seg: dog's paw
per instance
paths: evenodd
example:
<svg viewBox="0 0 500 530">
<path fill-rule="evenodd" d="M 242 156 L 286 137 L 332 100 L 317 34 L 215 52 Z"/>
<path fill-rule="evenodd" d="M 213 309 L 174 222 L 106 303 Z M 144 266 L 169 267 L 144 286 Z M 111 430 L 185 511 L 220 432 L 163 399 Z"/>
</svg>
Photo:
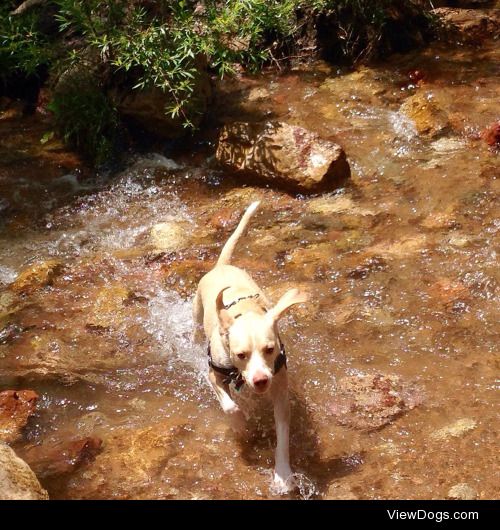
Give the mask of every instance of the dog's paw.
<svg viewBox="0 0 500 530">
<path fill-rule="evenodd" d="M 230 425 L 233 430 L 238 433 L 244 433 L 246 426 L 246 419 L 244 414 L 238 406 L 234 405 L 231 409 L 225 411 L 228 416 L 230 421 Z"/>
<path fill-rule="evenodd" d="M 279 473 L 275 471 L 274 476 L 273 485 L 273 489 L 277 494 L 281 495 L 292 492 L 296 489 L 297 485 L 291 470 L 287 473 Z"/>
</svg>

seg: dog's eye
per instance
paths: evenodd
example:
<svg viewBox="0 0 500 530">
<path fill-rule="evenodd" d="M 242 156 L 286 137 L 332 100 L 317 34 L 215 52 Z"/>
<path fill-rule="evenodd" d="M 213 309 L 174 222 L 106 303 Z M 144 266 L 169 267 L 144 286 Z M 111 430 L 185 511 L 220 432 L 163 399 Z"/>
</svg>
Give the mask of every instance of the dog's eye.
<svg viewBox="0 0 500 530">
<path fill-rule="evenodd" d="M 267 355 L 269 355 L 273 354 L 274 350 L 274 347 L 267 347 L 264 349 L 264 353 Z"/>
<path fill-rule="evenodd" d="M 237 355 L 238 359 L 243 360 L 246 358 L 246 354 L 244 353 L 238 353 Z"/>
</svg>

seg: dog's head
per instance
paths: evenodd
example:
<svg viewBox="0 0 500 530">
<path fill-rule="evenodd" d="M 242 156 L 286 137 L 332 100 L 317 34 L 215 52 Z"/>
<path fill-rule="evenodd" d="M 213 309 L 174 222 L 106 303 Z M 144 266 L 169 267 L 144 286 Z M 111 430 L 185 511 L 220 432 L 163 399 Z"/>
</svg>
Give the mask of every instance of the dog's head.
<svg viewBox="0 0 500 530">
<path fill-rule="evenodd" d="M 293 305 L 307 301 L 308 297 L 297 289 L 291 289 L 284 294 L 272 309 L 264 313 L 249 311 L 236 317 L 232 316 L 223 303 L 223 289 L 217 297 L 216 304 L 220 331 L 225 337 L 233 365 L 238 369 L 246 383 L 257 393 L 264 393 L 269 389 L 274 373 L 274 368 L 276 359 L 280 353 L 280 349 L 277 328 L 277 323 L 286 310 Z"/>
</svg>

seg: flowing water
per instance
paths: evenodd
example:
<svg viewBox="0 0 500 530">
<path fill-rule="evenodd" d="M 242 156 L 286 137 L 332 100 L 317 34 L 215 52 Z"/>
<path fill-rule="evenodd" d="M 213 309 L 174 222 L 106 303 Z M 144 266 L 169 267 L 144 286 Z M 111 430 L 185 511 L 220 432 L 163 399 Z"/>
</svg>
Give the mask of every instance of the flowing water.
<svg viewBox="0 0 500 530">
<path fill-rule="evenodd" d="M 263 204 L 237 249 L 234 263 L 247 269 L 274 299 L 293 284 L 311 293 L 311 302 L 293 309 L 279 326 L 288 352 L 292 403 L 291 456 L 299 487 L 290 498 L 445 498 L 452 486 L 466 482 L 479 498 L 498 498 L 498 411 L 499 275 L 498 158 L 479 134 L 498 119 L 500 50 L 492 46 L 479 50 L 434 48 L 355 71 L 338 71 L 321 63 L 280 75 L 274 74 L 224 83 L 212 118 L 216 124 L 229 119 L 282 119 L 302 125 L 339 142 L 347 152 L 352 171 L 351 183 L 332 193 L 307 198 L 248 184 L 215 168 L 211 160 L 212 135 L 187 148 L 135 157 L 120 174 L 95 175 L 54 142 L 39 144 L 47 126 L 40 116 L 0 119 L 0 389 L 34 389 L 40 396 L 37 409 L 14 448 L 37 472 L 52 498 L 278 498 L 271 485 L 274 435 L 269 403 L 254 403 L 245 389 L 242 398 L 253 411 L 245 434 L 233 434 L 207 384 L 205 349 L 192 343 L 191 301 L 198 280 L 210 268 L 246 205 L 259 198 Z M 416 92 L 439 102 L 451 123 L 440 137 L 419 136 L 414 122 L 399 111 L 401 103 Z M 102 439 L 101 452 L 76 465 L 64 448 L 82 438 Z M 423 71 L 424 79 L 414 86 L 409 71 Z"/>
</svg>

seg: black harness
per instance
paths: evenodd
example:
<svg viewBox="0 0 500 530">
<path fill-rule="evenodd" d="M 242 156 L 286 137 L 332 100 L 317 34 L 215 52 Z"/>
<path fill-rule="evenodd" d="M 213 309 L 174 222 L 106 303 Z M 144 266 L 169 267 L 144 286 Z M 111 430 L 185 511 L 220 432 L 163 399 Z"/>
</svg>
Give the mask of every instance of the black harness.
<svg viewBox="0 0 500 530">
<path fill-rule="evenodd" d="M 207 352 L 208 356 L 208 365 L 216 372 L 226 376 L 222 383 L 227 384 L 234 383 L 236 389 L 238 392 L 245 382 L 240 371 L 234 366 L 228 367 L 224 367 L 214 364 L 211 353 L 210 344 L 208 344 Z M 285 348 L 281 340 L 279 338 L 280 348 L 280 353 L 276 358 L 273 370 L 273 375 L 279 372 L 282 367 L 286 367 L 287 363 Z M 256 294 L 239 298 L 224 307 L 226 310 L 235 305 L 243 299 L 257 298 L 260 294 Z"/>
</svg>

